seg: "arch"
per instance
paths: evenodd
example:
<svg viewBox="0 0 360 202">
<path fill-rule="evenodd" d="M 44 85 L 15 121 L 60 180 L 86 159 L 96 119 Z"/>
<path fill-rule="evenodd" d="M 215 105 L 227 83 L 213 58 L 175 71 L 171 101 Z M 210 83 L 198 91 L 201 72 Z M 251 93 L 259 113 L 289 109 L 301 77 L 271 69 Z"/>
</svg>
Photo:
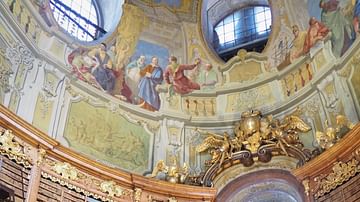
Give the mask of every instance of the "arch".
<svg viewBox="0 0 360 202">
<path fill-rule="evenodd" d="M 224 201 L 224 202 L 236 200 L 237 201 L 254 201 L 261 200 L 262 197 L 267 197 L 267 200 L 272 201 L 273 198 L 275 202 L 281 199 L 288 199 L 284 201 L 305 201 L 304 188 L 296 178 L 290 172 L 286 170 L 276 169 L 265 169 L 267 170 L 262 170 L 243 175 L 235 179 L 226 185 L 220 192 L 217 196 L 217 201 Z M 274 198 L 276 197 L 282 197 L 280 198 Z"/>
</svg>

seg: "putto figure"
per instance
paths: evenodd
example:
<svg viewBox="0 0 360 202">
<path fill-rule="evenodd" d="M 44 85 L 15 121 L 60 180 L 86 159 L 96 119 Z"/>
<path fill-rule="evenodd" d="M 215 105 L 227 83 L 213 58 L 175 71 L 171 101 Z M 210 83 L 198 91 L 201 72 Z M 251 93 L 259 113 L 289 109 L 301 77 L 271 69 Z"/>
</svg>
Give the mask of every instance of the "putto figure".
<svg viewBox="0 0 360 202">
<path fill-rule="evenodd" d="M 169 63 L 170 63 L 167 67 L 165 71 L 165 77 L 166 83 L 170 85 L 169 91 L 171 96 L 172 92 L 173 91 L 179 94 L 187 94 L 193 91 L 194 90 L 199 90 L 201 86 L 197 83 L 192 81 L 188 78 L 185 75 L 184 71 L 187 70 L 192 70 L 196 68 L 197 68 L 200 63 L 200 59 L 196 59 L 195 63 L 190 65 L 180 64 L 178 64 L 177 59 L 174 55 L 169 58 Z"/>
</svg>

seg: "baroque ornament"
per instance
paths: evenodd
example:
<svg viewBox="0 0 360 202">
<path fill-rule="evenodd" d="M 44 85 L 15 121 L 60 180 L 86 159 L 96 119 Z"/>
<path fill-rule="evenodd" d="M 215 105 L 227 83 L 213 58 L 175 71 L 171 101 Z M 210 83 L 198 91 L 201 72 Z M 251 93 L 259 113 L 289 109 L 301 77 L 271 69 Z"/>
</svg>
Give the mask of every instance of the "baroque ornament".
<svg viewBox="0 0 360 202">
<path fill-rule="evenodd" d="M 57 162 L 52 168 L 53 172 L 54 171 L 63 178 L 66 179 L 73 180 L 77 180 L 78 178 L 78 173 L 77 169 L 69 164 L 70 163 L 64 162 Z"/>
<path fill-rule="evenodd" d="M 347 133 L 354 127 L 354 124 L 350 122 L 346 116 L 342 115 L 337 115 L 336 118 L 336 127 L 333 127 L 329 126 L 327 119 L 325 122 L 325 126 L 326 128 L 324 132 L 318 131 L 316 131 L 316 140 L 318 143 L 320 148 L 324 150 L 330 148 Z"/>
<path fill-rule="evenodd" d="M 107 193 L 111 197 L 118 196 L 122 196 L 124 193 L 123 189 L 119 186 L 113 181 L 103 181 L 100 185 L 101 191 Z"/>
<path fill-rule="evenodd" d="M 342 161 L 335 163 L 336 164 L 332 167 L 332 171 L 330 174 L 326 175 L 323 174 L 318 177 L 314 178 L 314 180 L 316 184 L 315 194 L 315 198 L 318 198 L 329 192 L 334 189 L 338 186 L 341 185 L 359 172 L 360 172 L 360 168 L 359 161 L 358 161 L 354 158 L 352 159 L 346 163 L 340 162 Z"/>
<path fill-rule="evenodd" d="M 310 153 L 304 149 L 303 143 L 299 139 L 299 132 L 307 132 L 311 130 L 310 126 L 297 116 L 296 112 L 290 115 L 285 116 L 283 120 L 275 119 L 270 115 L 262 119 L 261 111 L 252 111 L 242 113 L 240 122 L 234 127 L 234 135 L 232 136 L 226 132 L 222 135 L 220 135 L 204 131 L 198 130 L 200 134 L 207 136 L 203 142 L 196 147 L 196 152 L 207 152 L 211 155 L 211 159 L 205 162 L 208 169 L 200 176 L 194 181 L 206 186 L 212 186 L 213 179 L 225 169 L 239 163 L 243 164 L 246 167 L 253 165 L 255 160 L 265 163 L 271 161 L 272 155 L 280 155 L 293 157 L 299 160 L 298 165 L 301 165 L 310 159 Z"/>
<path fill-rule="evenodd" d="M 170 182 L 171 183 L 179 183 L 184 184 L 187 178 L 189 173 L 187 164 L 185 162 L 182 168 L 177 165 L 177 163 L 176 158 L 173 158 L 170 166 L 167 166 L 163 160 L 158 161 L 152 173 L 151 177 L 155 177 L 161 172 L 165 173 L 166 177 L 166 181 Z"/>
<path fill-rule="evenodd" d="M 0 131 L 0 154 L 3 155 L 8 156 L 10 159 L 15 160 L 16 163 L 24 165 L 24 167 L 29 168 L 30 168 L 32 164 L 31 160 L 24 152 L 24 147 L 17 142 L 16 143 L 15 137 L 11 130 L 7 130 L 3 131 Z"/>
<path fill-rule="evenodd" d="M 249 152 L 252 154 L 258 152 L 261 146 L 268 145 L 273 145 L 281 150 L 285 155 L 289 156 L 287 148 L 294 147 L 301 150 L 303 146 L 298 137 L 298 132 L 307 132 L 312 129 L 296 115 L 288 115 L 281 121 L 270 116 L 266 118 L 261 118 L 261 111 L 249 111 L 242 113 L 242 119 L 235 129 L 235 138 L 230 138 L 229 134 L 225 132 L 223 136 L 208 132 L 201 131 L 201 133 L 208 136 L 202 143 L 196 147 L 197 152 L 201 152 L 208 151 L 213 158 L 207 162 L 209 166 L 218 162 L 220 167 L 225 159 L 231 159 L 234 153 L 245 151 Z"/>
</svg>

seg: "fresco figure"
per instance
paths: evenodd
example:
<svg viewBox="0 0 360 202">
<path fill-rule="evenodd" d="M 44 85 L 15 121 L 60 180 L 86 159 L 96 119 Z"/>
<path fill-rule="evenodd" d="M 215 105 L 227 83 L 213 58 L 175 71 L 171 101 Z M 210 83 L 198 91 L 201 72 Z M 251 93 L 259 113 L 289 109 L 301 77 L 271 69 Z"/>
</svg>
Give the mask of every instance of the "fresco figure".
<svg viewBox="0 0 360 202">
<path fill-rule="evenodd" d="M 217 73 L 214 70 L 212 65 L 210 64 L 206 64 L 203 70 L 204 71 L 201 71 L 199 76 L 198 81 L 201 87 L 201 89 L 211 89 L 215 87 L 215 85 L 218 81 Z"/>
<path fill-rule="evenodd" d="M 92 50 L 88 53 L 89 56 L 93 58 L 94 62 L 95 60 L 97 64 L 92 70 L 92 74 L 100 85 L 103 90 L 110 94 L 112 94 L 115 84 L 115 75 L 112 70 L 112 62 L 109 55 L 106 52 L 106 44 L 103 43 L 99 45 L 99 47 Z"/>
<path fill-rule="evenodd" d="M 354 11 L 353 22 L 354 30 L 357 36 L 359 35 L 359 29 L 360 7 L 360 0 L 352 0 L 352 2 L 354 6 Z"/>
<path fill-rule="evenodd" d="M 309 21 L 309 26 L 307 34 L 305 40 L 303 49 L 303 53 L 308 53 L 313 46 L 320 40 L 322 40 L 326 37 L 329 32 L 329 29 L 322 23 L 316 20 L 315 17 L 311 17 Z"/>
<path fill-rule="evenodd" d="M 97 86 L 97 87 L 101 87 L 100 86 L 96 81 L 95 77 L 92 75 L 91 71 L 92 69 L 96 64 L 91 58 L 87 56 L 88 50 L 83 48 L 77 48 L 68 55 L 68 61 L 70 65 L 71 63 L 72 69 L 72 73 L 76 75 L 77 78 L 81 80 Z"/>
<path fill-rule="evenodd" d="M 186 94 L 191 92 L 194 90 L 199 90 L 201 86 L 197 83 L 192 81 L 187 77 L 185 75 L 184 71 L 187 70 L 192 70 L 198 67 L 200 63 L 200 59 L 197 59 L 194 64 L 188 65 L 183 64 L 179 64 L 177 63 L 177 59 L 174 55 L 169 58 L 169 63 L 170 63 L 167 67 L 165 71 L 165 77 L 166 83 L 171 86 L 169 86 L 170 96 L 172 95 L 171 91 L 173 90 L 175 93 L 182 94 Z"/>
<path fill-rule="evenodd" d="M 339 57 L 349 48 L 352 43 L 354 38 L 353 33 L 353 24 L 344 15 L 341 11 L 339 7 L 339 0 L 320 0 L 320 8 L 322 9 L 321 16 L 321 21 L 328 27 L 331 32 L 331 38 L 333 54 L 337 57 Z"/>
<path fill-rule="evenodd" d="M 300 31 L 298 26 L 297 25 L 293 25 L 292 27 L 292 31 L 294 36 L 294 38 L 292 42 L 292 46 L 290 52 L 290 61 L 292 62 L 297 58 L 303 55 L 303 53 L 304 45 L 307 33 L 306 31 Z"/>
<path fill-rule="evenodd" d="M 161 68 L 158 64 L 158 58 L 156 57 L 152 57 L 151 64 L 148 65 L 140 71 L 140 75 L 141 79 L 139 85 L 138 84 L 139 90 L 139 91 L 138 95 L 140 99 L 140 107 L 141 107 L 150 111 L 158 111 L 160 108 L 160 99 L 159 94 L 157 90 L 157 86 L 161 84 L 163 80 L 163 72 Z"/>
<path fill-rule="evenodd" d="M 129 87 L 131 90 L 132 94 L 131 99 L 132 103 L 137 104 L 138 104 L 139 101 L 138 96 L 139 90 L 138 86 L 141 78 L 140 75 L 140 70 L 142 70 L 145 66 L 145 56 L 141 55 L 137 60 L 133 61 L 127 65 L 125 70 L 126 74 L 126 82 Z"/>
</svg>

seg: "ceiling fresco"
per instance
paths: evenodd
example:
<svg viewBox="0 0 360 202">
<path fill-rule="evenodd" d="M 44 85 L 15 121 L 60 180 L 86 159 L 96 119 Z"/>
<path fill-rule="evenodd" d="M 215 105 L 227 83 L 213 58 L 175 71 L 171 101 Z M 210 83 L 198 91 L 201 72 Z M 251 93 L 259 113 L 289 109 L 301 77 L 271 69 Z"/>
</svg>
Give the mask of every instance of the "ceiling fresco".
<svg viewBox="0 0 360 202">
<path fill-rule="evenodd" d="M 161 6 L 169 8 L 174 11 L 177 12 L 181 12 L 188 13 L 192 12 L 193 9 L 192 9 L 195 4 L 196 3 L 199 1 L 195 0 L 189 0 L 185 1 L 177 0 L 140 0 L 144 3 L 152 7 L 156 7 Z"/>
</svg>

